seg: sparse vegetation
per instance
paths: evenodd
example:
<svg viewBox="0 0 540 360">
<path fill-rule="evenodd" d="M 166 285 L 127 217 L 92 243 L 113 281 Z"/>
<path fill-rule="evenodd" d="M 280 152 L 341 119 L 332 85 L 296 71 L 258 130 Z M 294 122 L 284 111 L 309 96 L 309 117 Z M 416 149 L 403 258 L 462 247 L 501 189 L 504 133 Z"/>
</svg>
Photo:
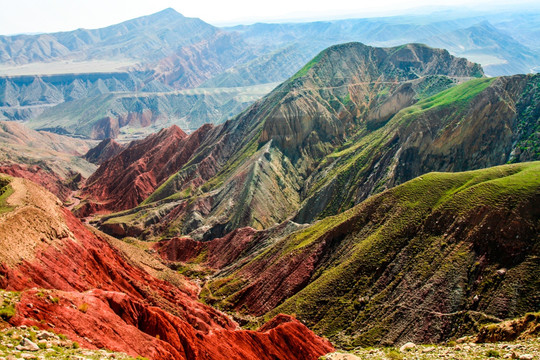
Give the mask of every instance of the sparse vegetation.
<svg viewBox="0 0 540 360">
<path fill-rule="evenodd" d="M 13 192 L 13 190 L 9 184 L 10 182 L 9 178 L 0 176 L 0 214 L 8 212 L 9 212 L 14 208 L 11 206 L 7 205 L 7 199 Z"/>
<path fill-rule="evenodd" d="M 18 301 L 20 297 L 20 293 L 16 292 L 12 292 L 0 290 L 0 297 L 1 301 L 0 308 L 0 318 L 5 321 L 9 320 L 11 318 L 16 315 L 16 310 L 15 306 Z"/>
<path fill-rule="evenodd" d="M 141 357 L 133 358 L 125 354 L 111 351 L 107 349 L 92 350 L 81 348 L 78 342 L 70 341 L 64 334 L 56 334 L 50 331 L 45 331 L 37 329 L 22 327 L 10 327 L 0 331 L 0 357 L 9 359 L 22 358 L 54 360 L 84 359 L 93 360 L 100 360 L 109 358 L 113 358 L 121 360 L 142 360 L 146 358 Z M 29 339 L 37 345 L 37 350 L 16 350 L 22 343 L 23 339 Z M 46 334 L 46 340 L 39 340 L 39 334 Z"/>
<path fill-rule="evenodd" d="M 293 81 L 298 78 L 305 76 L 310 69 L 314 66 L 321 60 L 324 55 L 326 51 L 322 51 L 297 72 L 296 74 L 291 77 L 289 81 Z"/>
<path fill-rule="evenodd" d="M 498 358 L 500 357 L 500 353 L 497 350 L 491 349 L 485 352 L 487 353 L 485 354 L 487 358 Z"/>
<path fill-rule="evenodd" d="M 460 85 L 453 87 L 429 97 L 402 111 L 404 116 L 405 117 L 409 118 L 413 115 L 417 115 L 421 112 L 427 111 L 436 107 L 442 107 L 451 106 L 455 108 L 460 108 L 488 87 L 496 78 L 480 78 L 470 80 Z"/>
<path fill-rule="evenodd" d="M 15 307 L 11 304 L 8 305 L 1 308 L 0 309 L 0 317 L 5 320 L 8 320 L 16 314 L 16 312 Z"/>
<path fill-rule="evenodd" d="M 245 266 L 243 271 L 264 260 L 273 265 L 295 258 L 296 254 L 309 254 L 323 244 L 331 242 L 333 254 L 329 263 L 325 263 L 311 275 L 309 284 L 264 316 L 266 322 L 279 313 L 297 313 L 298 317 L 320 334 L 328 336 L 341 347 L 366 346 L 380 343 L 399 319 L 384 311 L 391 301 L 390 296 L 404 283 L 429 281 L 440 276 L 452 283 L 457 274 L 474 274 L 475 278 L 491 279 L 497 268 L 480 267 L 478 260 L 467 244 L 455 240 L 454 235 L 444 233 L 449 225 L 458 222 L 460 227 L 477 226 L 467 222 L 480 207 L 487 214 L 490 210 L 528 206 L 537 193 L 540 162 L 502 166 L 460 173 L 429 173 L 367 200 L 356 207 L 339 215 L 322 220 L 275 243 Z M 252 283 L 233 273 L 227 277 L 212 279 L 204 288 L 200 296 L 207 302 L 226 310 L 238 309 L 246 295 L 243 291 Z M 464 310 L 451 318 L 457 335 L 477 331 L 481 325 L 494 320 L 490 316 Z M 475 293 L 490 294 L 496 289 L 482 289 L 482 282 L 478 282 L 459 298 L 472 303 Z M 409 311 L 416 312 L 421 311 L 414 297 L 410 297 Z M 373 286 L 383 273 L 387 284 L 381 290 Z M 523 283 L 533 282 L 535 271 L 520 278 Z M 437 219 L 445 224 L 440 231 L 428 219 Z M 387 274 L 388 269 L 400 269 Z M 367 294 L 371 295 L 359 302 Z M 280 283 L 288 280 L 283 278 Z"/>
<path fill-rule="evenodd" d="M 83 313 L 85 313 L 88 311 L 89 305 L 87 303 L 83 303 L 78 306 L 78 310 Z"/>
</svg>

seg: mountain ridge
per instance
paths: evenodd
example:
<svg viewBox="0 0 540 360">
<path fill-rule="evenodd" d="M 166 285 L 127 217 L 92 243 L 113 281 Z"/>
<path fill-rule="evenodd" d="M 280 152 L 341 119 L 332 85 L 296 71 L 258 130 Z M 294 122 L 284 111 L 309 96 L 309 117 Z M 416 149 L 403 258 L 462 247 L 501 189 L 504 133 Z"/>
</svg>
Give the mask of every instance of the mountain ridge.
<svg viewBox="0 0 540 360">
<path fill-rule="evenodd" d="M 464 75 L 479 76 L 482 68 L 463 59 L 455 59 L 445 51 L 414 44 L 393 48 L 375 48 L 359 44 L 345 44 L 330 48 L 317 57 L 296 75 L 279 86 L 262 100 L 254 104 L 237 117 L 212 130 L 185 167 L 165 181 L 148 200 L 141 204 L 141 212 L 154 211 L 148 203 L 161 201 L 174 216 L 163 216 L 171 231 L 208 231 L 204 238 L 222 235 L 236 228 L 249 225 L 260 229 L 282 221 L 299 207 L 302 183 L 324 157 L 331 153 L 334 147 L 344 143 L 346 137 L 355 132 L 376 124 L 383 124 L 396 112 L 416 102 L 415 97 L 452 86 Z M 108 221 L 118 231 L 123 231 L 111 217 L 103 217 L 104 230 Z M 127 210 L 128 218 L 138 218 L 137 209 Z M 190 197 L 191 209 L 181 209 Z M 170 208 L 172 203 L 176 203 L 178 214 Z M 239 195 L 231 202 L 230 195 L 234 193 Z M 377 95 L 383 89 L 387 95 L 382 97 Z M 147 228 L 147 225 L 139 224 L 134 228 Z M 196 185 L 188 179 L 199 179 Z M 184 229 L 175 229 L 179 222 Z M 265 186 L 255 186 L 259 181 Z"/>
</svg>

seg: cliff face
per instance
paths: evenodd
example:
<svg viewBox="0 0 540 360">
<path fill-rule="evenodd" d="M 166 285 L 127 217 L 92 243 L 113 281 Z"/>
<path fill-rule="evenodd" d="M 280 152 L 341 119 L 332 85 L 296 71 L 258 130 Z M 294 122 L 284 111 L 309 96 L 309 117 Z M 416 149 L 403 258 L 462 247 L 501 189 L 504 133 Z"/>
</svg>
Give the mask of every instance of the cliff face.
<svg viewBox="0 0 540 360">
<path fill-rule="evenodd" d="M 317 331 L 343 346 L 403 343 L 407 341 L 426 343 L 438 342 L 478 330 L 479 324 L 517 316 L 536 309 L 539 305 L 534 289 L 538 271 L 538 221 L 540 214 L 534 205 L 539 199 L 540 164 L 536 162 L 497 167 L 461 173 L 430 173 L 372 197 L 340 215 L 329 217 L 304 229 L 285 224 L 271 230 L 255 232 L 251 229 L 240 230 L 223 238 L 200 244 L 189 239 L 172 239 L 158 243 L 157 248 L 162 257 L 169 261 L 196 262 L 217 271 L 200 294 L 208 302 L 221 308 L 269 318 L 279 312 L 294 313 Z"/>
<path fill-rule="evenodd" d="M 299 322 L 283 314 L 258 331 L 239 330 L 234 322 L 222 313 L 200 303 L 196 299 L 197 287 L 186 280 L 178 279 L 178 287 L 154 277 L 124 258 L 121 251 L 113 247 L 105 235 L 88 229 L 67 210 L 63 209 L 57 199 L 43 189 L 25 180 L 13 178 L 2 182 L 2 187 L 10 187 L 10 193 L 6 200 L 9 209 L 0 216 L 0 229 L 3 243 L 1 249 L 0 284 L 4 290 L 21 292 L 21 298 L 16 307 L 17 312 L 9 321 L 14 325 L 35 326 L 66 334 L 71 340 L 91 349 L 104 347 L 128 353 L 133 356 L 141 355 L 154 359 L 227 359 L 232 358 L 263 359 L 284 358 L 315 359 L 333 349 L 329 342 L 317 337 Z M 171 272 L 170 277 L 178 276 Z"/>
</svg>

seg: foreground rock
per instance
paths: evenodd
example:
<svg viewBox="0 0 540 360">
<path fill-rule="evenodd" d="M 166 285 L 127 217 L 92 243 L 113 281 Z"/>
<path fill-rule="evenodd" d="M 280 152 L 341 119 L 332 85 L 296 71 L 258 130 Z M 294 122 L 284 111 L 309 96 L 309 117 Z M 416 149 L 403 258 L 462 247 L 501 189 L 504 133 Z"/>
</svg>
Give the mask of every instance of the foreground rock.
<svg viewBox="0 0 540 360">
<path fill-rule="evenodd" d="M 370 349 L 358 348 L 349 352 L 337 352 L 325 355 L 320 359 L 329 360 L 378 360 L 395 359 L 410 360 L 453 359 L 467 360 L 480 359 L 540 359 L 540 338 L 532 338 L 534 339 L 523 340 L 515 342 L 504 342 L 480 344 L 472 343 L 441 345 L 424 345 L 418 346 L 403 353 L 392 347 L 378 348 L 368 348 Z"/>
<path fill-rule="evenodd" d="M 62 208 L 58 199 L 43 189 L 26 180 L 13 178 L 8 185 L 13 193 L 6 199 L 10 207 L 0 218 L 0 288 L 21 292 L 17 298 L 11 300 L 5 314 L 5 321 L 14 326 L 34 326 L 40 329 L 62 333 L 85 348 L 94 349 L 105 348 L 135 356 L 139 355 L 154 359 L 229 359 L 233 358 L 254 359 L 314 359 L 334 349 L 329 342 L 318 337 L 298 321 L 289 316 L 279 316 L 258 331 L 240 330 L 237 324 L 224 314 L 198 302 L 196 288 L 187 281 L 177 287 L 168 282 L 155 278 L 122 257 L 121 253 L 110 245 L 104 235 L 92 232 L 68 211 Z"/>
<path fill-rule="evenodd" d="M 0 359 L 13 359 L 17 358 L 30 359 L 64 359 L 93 360 L 104 359 L 133 360 L 134 358 L 126 354 L 107 350 L 93 350 L 81 348 L 79 344 L 68 339 L 65 335 L 47 331 L 43 331 L 36 328 L 23 326 L 19 327 L 9 327 L 0 331 Z M 27 349 L 29 341 L 34 345 L 31 349 Z"/>
</svg>

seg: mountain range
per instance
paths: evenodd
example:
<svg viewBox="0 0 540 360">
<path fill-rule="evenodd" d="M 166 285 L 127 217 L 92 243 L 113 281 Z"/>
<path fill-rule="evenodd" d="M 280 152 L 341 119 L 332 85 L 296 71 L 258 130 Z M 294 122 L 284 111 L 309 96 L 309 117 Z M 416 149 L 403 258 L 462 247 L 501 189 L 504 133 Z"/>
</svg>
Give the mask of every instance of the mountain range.
<svg viewBox="0 0 540 360">
<path fill-rule="evenodd" d="M 166 182 L 154 184 L 155 191 L 135 209 L 123 208 L 112 190 L 119 187 L 108 183 L 109 176 L 92 178 L 83 192 L 88 195 L 88 206 L 93 208 L 107 199 L 115 206 L 111 210 L 128 210 L 102 219 L 103 228 L 118 235 L 146 235 L 152 237 L 154 232 L 208 238 L 224 235 L 238 227 L 247 226 L 262 229 L 293 217 L 294 221 L 304 223 L 343 211 L 376 193 L 430 171 L 461 171 L 503 164 L 519 156 L 519 161 L 536 160 L 538 155 L 533 146 L 526 151 L 524 145 L 536 132 L 538 113 L 538 75 L 518 76 L 497 79 L 481 78 L 464 81 L 483 74 L 478 65 L 453 57 L 446 52 L 415 44 L 394 48 L 372 48 L 356 42 L 329 48 L 317 56 L 294 76 L 234 119 L 209 131 L 184 167 L 173 168 Z M 131 193 L 140 193 L 139 187 L 148 187 L 142 179 L 151 174 L 143 171 L 146 161 L 132 160 L 142 181 L 132 182 Z M 475 138 L 483 139 L 481 148 Z M 112 158 L 109 166 L 116 168 Z"/>
<path fill-rule="evenodd" d="M 201 291 L 202 300 L 232 314 L 248 326 L 256 327 L 281 312 L 293 314 L 341 348 L 412 342 L 437 343 L 478 331 L 481 325 L 533 311 L 539 304 L 534 290 L 537 271 L 538 231 L 534 203 L 538 201 L 538 163 L 501 164 L 539 160 L 537 131 L 540 105 L 540 77 L 532 74 L 487 79 L 479 66 L 440 50 L 414 44 L 391 48 L 374 48 L 356 42 L 327 48 L 290 79 L 234 119 L 216 127 L 208 126 L 187 137 L 173 128 L 141 141 L 101 164 L 82 190 L 85 199 L 75 211 L 83 217 L 95 211 L 126 210 L 101 216 L 94 224 L 115 237 L 133 236 L 155 242 L 154 249 L 172 267 L 193 276 L 211 276 Z M 189 146 L 166 143 L 175 137 Z M 171 149 L 181 149 L 173 156 L 160 155 Z M 171 160 L 161 166 L 152 157 Z"/>
<path fill-rule="evenodd" d="M 153 120 L 131 122 L 135 128 L 154 126 L 153 131 L 172 125 L 158 119 L 171 118 L 172 123 L 187 129 L 195 129 L 204 122 L 219 123 L 244 109 L 275 85 L 291 76 L 320 51 L 334 44 L 353 41 L 379 46 L 394 46 L 409 42 L 417 42 L 448 49 L 451 53 L 482 64 L 488 75 L 506 75 L 535 72 L 540 63 L 539 47 L 534 41 L 534 31 L 519 31 L 520 27 L 510 25 L 516 18 L 534 28 L 534 16 L 515 13 L 461 16 L 440 13 L 434 21 L 428 17 L 401 16 L 386 18 L 358 19 L 280 24 L 257 24 L 218 28 L 197 19 L 184 17 L 172 9 L 100 29 L 33 35 L 0 36 L 0 117 L 5 120 L 29 120 L 29 126 L 98 139 L 119 136 L 120 130 L 105 132 L 64 126 L 66 113 L 79 112 L 89 103 L 100 110 L 94 119 L 79 119 L 106 124 L 114 128 L 126 126 L 125 117 L 141 118 L 141 113 L 150 112 Z M 199 102 L 170 97 L 164 100 L 161 94 L 198 87 L 216 89 L 220 94 L 228 91 L 222 88 L 234 87 L 247 96 L 246 100 L 230 104 L 231 98 L 226 96 Z M 107 93 L 130 99 L 137 107 L 111 100 Z M 149 104 L 147 92 L 160 99 Z M 188 115 L 194 113 L 203 117 L 197 120 Z M 42 126 L 55 120 L 55 126 Z M 68 101 L 67 108 L 59 105 Z M 156 109 L 155 102 L 163 104 Z M 142 131 L 139 137 L 150 132 Z M 251 86 L 268 84 L 259 88 Z"/>
<path fill-rule="evenodd" d="M 13 119 L 28 115 L 27 123 L 0 121 L 0 356 L 70 357 L 61 345 L 101 351 L 106 348 L 139 359 L 357 359 L 352 355 L 331 352 L 364 349 L 369 358 L 415 358 L 435 350 L 414 344 L 447 344 L 447 349 L 466 352 L 478 342 L 512 340 L 512 357 L 538 342 L 540 197 L 540 73 L 513 74 L 536 63 L 535 27 L 511 23 L 511 18 L 534 23 L 534 14 L 451 15 L 399 17 L 285 24 L 258 24 L 220 29 L 169 10 L 103 29 L 1 38 L 4 62 L 17 69 L 32 65 L 32 56 L 50 63 L 49 71 L 62 62 L 78 61 L 81 66 L 108 60 L 114 71 L 61 74 L 13 74 L 0 79 L 2 110 Z M 481 65 L 457 54 L 490 60 L 488 68 L 508 75 L 488 77 Z M 451 51 L 415 42 L 416 37 L 448 47 Z M 116 69 L 119 63 L 131 63 L 130 68 Z"/>
</svg>

